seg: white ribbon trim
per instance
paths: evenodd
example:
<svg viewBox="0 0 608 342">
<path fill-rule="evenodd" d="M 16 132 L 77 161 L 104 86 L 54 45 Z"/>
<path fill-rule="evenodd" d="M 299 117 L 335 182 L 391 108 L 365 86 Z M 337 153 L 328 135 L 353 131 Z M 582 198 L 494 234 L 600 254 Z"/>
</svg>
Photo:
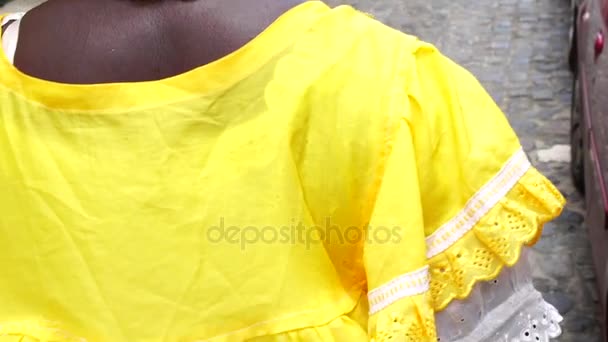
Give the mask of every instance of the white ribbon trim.
<svg viewBox="0 0 608 342">
<path fill-rule="evenodd" d="M 427 250 L 427 258 L 431 258 L 445 251 L 454 244 L 477 224 L 479 220 L 489 212 L 517 183 L 526 172 L 530 169 L 531 165 L 523 149 L 520 149 L 508 160 L 501 170 L 472 197 L 461 211 L 453 218 L 442 226 L 434 233 L 430 236 L 426 238 Z"/>
<path fill-rule="evenodd" d="M 426 266 L 420 269 L 400 276 L 373 290 L 368 293 L 369 309 L 370 315 L 376 313 L 397 301 L 404 298 L 425 293 L 429 290 L 430 277 L 429 279 L 429 267 Z"/>
</svg>

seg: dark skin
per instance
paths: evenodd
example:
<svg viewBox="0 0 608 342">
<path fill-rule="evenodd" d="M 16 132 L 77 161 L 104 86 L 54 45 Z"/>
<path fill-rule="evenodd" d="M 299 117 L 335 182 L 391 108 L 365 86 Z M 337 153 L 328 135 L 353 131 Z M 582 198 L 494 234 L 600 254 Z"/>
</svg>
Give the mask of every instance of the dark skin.
<svg viewBox="0 0 608 342">
<path fill-rule="evenodd" d="M 282 14 L 304 0 L 71 0 L 70 0 L 49 0 L 26 14 L 21 23 L 19 40 L 15 56 L 15 66 L 26 74 L 48 80 L 65 83 L 85 84 L 157 80 L 182 73 L 218 59 L 238 49 L 260 33 Z"/>
</svg>

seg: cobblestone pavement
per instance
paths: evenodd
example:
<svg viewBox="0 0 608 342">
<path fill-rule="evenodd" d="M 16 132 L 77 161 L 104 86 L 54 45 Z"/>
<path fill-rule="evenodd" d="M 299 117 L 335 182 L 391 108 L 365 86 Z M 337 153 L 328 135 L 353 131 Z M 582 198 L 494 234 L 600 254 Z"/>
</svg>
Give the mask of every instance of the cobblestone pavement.
<svg viewBox="0 0 608 342">
<path fill-rule="evenodd" d="M 356 0 L 349 1 L 330 0 L 331 5 L 346 3 L 373 14 L 379 19 L 392 26 L 436 45 L 447 55 L 474 73 L 506 113 L 534 164 L 556 184 L 569 200 L 567 208 L 560 218 L 546 226 L 543 238 L 535 248 L 533 255 L 535 284 L 565 317 L 563 337 L 559 341 L 587 342 L 600 341 L 599 330 L 596 320 L 596 301 L 595 278 L 587 236 L 583 223 L 583 205 L 581 196 L 574 190 L 569 174 L 569 116 L 571 89 L 571 77 L 567 68 L 568 33 L 572 14 L 567 0 Z"/>
<path fill-rule="evenodd" d="M 332 5 L 348 3 L 371 13 L 386 23 L 436 45 L 447 55 L 474 73 L 506 113 L 535 165 L 553 181 L 568 198 L 569 203 L 562 217 L 546 226 L 543 238 L 536 247 L 532 256 L 535 267 L 535 284 L 566 318 L 563 323 L 564 335 L 559 341 L 588 342 L 600 341 L 598 326 L 595 319 L 597 297 L 594 285 L 595 279 L 589 247 L 583 222 L 583 204 L 580 195 L 576 193 L 569 176 L 568 155 L 568 137 L 571 77 L 567 69 L 566 58 L 571 13 L 568 0 L 353 0 L 349 1 L 329 0 Z M 22 10 L 42 0 L 15 0 L 1 10 L 7 11 Z"/>
</svg>

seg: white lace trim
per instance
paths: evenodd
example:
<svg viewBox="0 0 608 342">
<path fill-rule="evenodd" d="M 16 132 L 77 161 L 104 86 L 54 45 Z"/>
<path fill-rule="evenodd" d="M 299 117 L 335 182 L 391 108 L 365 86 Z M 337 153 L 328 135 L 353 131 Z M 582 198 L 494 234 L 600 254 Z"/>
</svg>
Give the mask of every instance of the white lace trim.
<svg viewBox="0 0 608 342">
<path fill-rule="evenodd" d="M 561 335 L 561 329 L 559 325 L 563 318 L 554 307 L 544 301 L 541 294 L 531 284 L 516 292 L 506 301 L 486 315 L 471 334 L 461 339 L 452 342 L 478 342 L 482 341 L 503 342 L 546 342 Z"/>
<path fill-rule="evenodd" d="M 561 333 L 559 323 L 563 320 L 558 311 L 543 299 L 541 294 L 533 287 L 530 265 L 527 261 L 529 249 L 523 249 L 521 259 L 513 268 L 505 268 L 496 280 L 478 283 L 468 298 L 464 300 L 455 300 L 444 310 L 436 314 L 437 333 L 440 342 L 546 342 L 558 337 Z"/>
<path fill-rule="evenodd" d="M 406 297 L 422 294 L 429 290 L 429 267 L 427 266 L 420 269 L 400 276 L 381 286 L 373 290 L 368 293 L 369 308 L 369 314 L 371 315 L 385 308 L 395 302 Z"/>
<path fill-rule="evenodd" d="M 527 172 L 531 165 L 523 149 L 520 149 L 512 156 L 494 178 L 486 184 L 470 199 L 462 210 L 453 218 L 442 226 L 434 233 L 426 239 L 427 249 L 427 258 L 431 258 L 445 251 L 469 231 L 473 228 L 475 224 L 505 196 L 515 185 L 520 178 Z"/>
</svg>

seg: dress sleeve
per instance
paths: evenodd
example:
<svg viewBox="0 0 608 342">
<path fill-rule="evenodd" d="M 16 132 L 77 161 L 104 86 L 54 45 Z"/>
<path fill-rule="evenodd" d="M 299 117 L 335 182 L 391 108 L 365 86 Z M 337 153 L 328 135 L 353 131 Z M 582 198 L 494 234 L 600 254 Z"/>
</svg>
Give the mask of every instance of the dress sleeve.
<svg viewBox="0 0 608 342">
<path fill-rule="evenodd" d="M 405 86 L 403 106 L 390 139 L 390 149 L 370 224 L 370 233 L 373 237 L 374 227 L 389 225 L 399 228 L 402 239 L 381 245 L 369 238 L 364 253 L 369 290 L 368 297 L 370 308 L 369 331 L 373 341 L 437 341 L 435 314 L 444 310 L 456 299 L 469 299 L 477 285 L 497 278 L 503 270 L 518 263 L 523 248 L 534 244 L 540 236 L 543 224 L 559 215 L 565 202 L 558 190 L 531 165 L 507 119 L 476 79 L 468 72 L 442 55 L 432 46 L 422 43 L 407 58 L 401 74 Z"/>
<path fill-rule="evenodd" d="M 429 295 L 429 269 L 427 261 L 422 208 L 412 142 L 409 127 L 402 121 L 391 148 L 391 152 L 387 159 L 381 186 L 378 192 L 365 243 L 364 258 L 368 288 L 369 316 L 369 332 L 372 342 L 389 341 L 431 341 L 435 336 L 434 316 Z"/>
</svg>

